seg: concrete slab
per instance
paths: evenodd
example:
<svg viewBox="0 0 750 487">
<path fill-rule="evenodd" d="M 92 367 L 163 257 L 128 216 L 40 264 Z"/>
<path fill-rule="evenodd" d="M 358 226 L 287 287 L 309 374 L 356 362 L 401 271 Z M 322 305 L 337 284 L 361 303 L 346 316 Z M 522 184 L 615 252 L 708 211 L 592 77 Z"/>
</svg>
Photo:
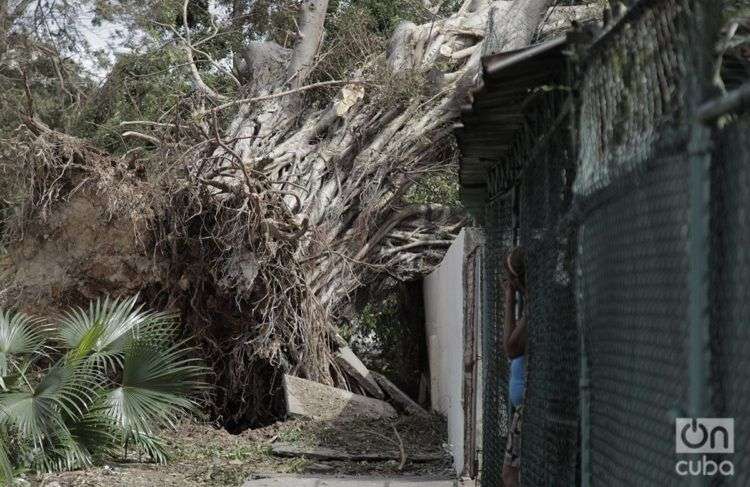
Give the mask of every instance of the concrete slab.
<svg viewBox="0 0 750 487">
<path fill-rule="evenodd" d="M 458 484 L 453 480 L 425 480 L 411 481 L 389 480 L 385 487 L 456 487 Z"/>
<path fill-rule="evenodd" d="M 336 355 L 336 360 L 340 367 L 355 379 L 369 394 L 378 399 L 383 400 L 385 396 L 373 375 L 348 346 L 340 349 Z"/>
<path fill-rule="evenodd" d="M 358 477 L 313 477 L 291 476 L 272 476 L 264 478 L 245 481 L 242 487 L 458 487 L 464 485 L 455 480 L 448 480 L 409 478 L 400 478 Z"/>
<path fill-rule="evenodd" d="M 276 477 L 274 478 L 266 478 L 246 481 L 242 487 L 318 487 L 318 483 L 319 479 L 315 478 L 280 477 Z"/>
<path fill-rule="evenodd" d="M 397 413 L 389 403 L 376 399 L 352 393 L 347 391 L 285 374 L 284 381 L 287 409 L 290 416 L 298 416 L 321 420 L 368 418 L 375 419 L 396 417 Z"/>
<path fill-rule="evenodd" d="M 409 414 L 420 415 L 429 415 L 429 413 L 402 391 L 386 377 L 381 374 L 372 371 L 371 373 L 375 380 L 381 387 L 392 401 L 403 409 Z"/>
</svg>

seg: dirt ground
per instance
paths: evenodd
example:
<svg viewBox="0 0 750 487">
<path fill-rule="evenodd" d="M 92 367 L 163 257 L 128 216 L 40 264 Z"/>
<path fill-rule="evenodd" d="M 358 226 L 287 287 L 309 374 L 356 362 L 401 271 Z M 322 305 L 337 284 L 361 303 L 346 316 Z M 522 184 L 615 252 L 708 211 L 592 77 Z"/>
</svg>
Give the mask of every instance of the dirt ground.
<svg viewBox="0 0 750 487">
<path fill-rule="evenodd" d="M 138 461 L 137 457 L 115 460 L 105 465 L 84 471 L 67 472 L 26 478 L 33 487 L 70 487 L 111 486 L 144 487 L 149 486 L 238 486 L 255 475 L 271 473 L 313 473 L 329 475 L 406 475 L 443 476 L 450 475 L 450 460 L 446 453 L 444 461 L 425 463 L 411 463 L 408 455 L 445 452 L 445 426 L 442 418 L 407 416 L 390 421 L 359 420 L 355 422 L 320 422 L 305 420 L 292 420 L 234 435 L 208 425 L 185 421 L 173 432 L 164 432 L 172 453 L 172 461 L 166 465 L 157 465 Z M 360 462 L 313 461 L 300 458 L 282 458 L 272 455 L 271 447 L 274 442 L 292 443 L 301 446 L 318 446 L 351 453 L 373 453 L 390 452 L 400 456 L 399 442 L 394 427 L 403 442 L 406 458 L 404 468 L 399 470 L 400 461 Z"/>
</svg>

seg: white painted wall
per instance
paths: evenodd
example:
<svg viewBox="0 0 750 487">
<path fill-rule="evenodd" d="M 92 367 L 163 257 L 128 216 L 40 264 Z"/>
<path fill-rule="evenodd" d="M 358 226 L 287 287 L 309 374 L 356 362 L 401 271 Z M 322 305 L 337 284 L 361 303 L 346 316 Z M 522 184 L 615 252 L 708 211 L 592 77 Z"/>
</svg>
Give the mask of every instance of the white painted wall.
<svg viewBox="0 0 750 487">
<path fill-rule="evenodd" d="M 465 242 L 465 233 L 463 229 L 449 249 L 439 267 L 424 279 L 425 318 L 431 380 L 431 397 L 432 409 L 446 416 L 448 428 L 448 439 L 454 460 L 454 467 L 458 474 L 462 473 L 464 462 L 463 358 L 464 354 L 464 311 L 463 270 Z"/>
</svg>

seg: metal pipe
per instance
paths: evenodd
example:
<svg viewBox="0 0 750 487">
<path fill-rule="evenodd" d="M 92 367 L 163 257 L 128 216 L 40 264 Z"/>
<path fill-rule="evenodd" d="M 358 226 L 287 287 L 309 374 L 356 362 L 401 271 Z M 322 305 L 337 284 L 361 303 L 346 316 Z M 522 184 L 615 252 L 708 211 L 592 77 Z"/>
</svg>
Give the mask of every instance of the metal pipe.
<svg viewBox="0 0 750 487">
<path fill-rule="evenodd" d="M 580 403 L 580 419 L 581 423 L 580 427 L 581 439 L 581 487 L 591 487 L 591 457 L 590 434 L 590 381 L 588 365 L 588 359 L 584 342 L 584 336 L 580 337 L 580 379 L 579 383 Z"/>
<path fill-rule="evenodd" d="M 743 106 L 744 91 L 738 91 L 717 101 L 700 104 L 701 100 L 706 100 L 713 90 L 711 83 L 713 72 L 714 39 L 718 36 L 718 16 L 703 2 L 690 2 L 692 7 L 689 39 L 694 47 L 689 56 L 695 74 L 688 83 L 687 97 L 688 113 L 693 113 L 697 116 L 691 124 L 691 137 L 688 147 L 689 171 L 688 256 L 689 261 L 688 276 L 689 301 L 688 308 L 688 414 L 694 418 L 710 416 L 710 332 L 709 286 L 710 274 L 710 180 L 712 156 L 712 131 L 702 120 L 714 119 L 729 110 Z M 705 487 L 709 485 L 709 478 L 704 476 L 693 476 L 690 483 L 694 487 Z"/>
<path fill-rule="evenodd" d="M 690 192 L 688 253 L 689 264 L 688 279 L 689 296 L 688 317 L 689 328 L 688 361 L 689 389 L 688 393 L 689 405 L 689 415 L 694 418 L 705 417 L 709 409 L 709 370 L 710 364 L 708 284 L 709 278 L 709 226 L 710 170 L 711 156 L 709 151 L 711 132 L 707 127 L 696 124 L 690 143 L 690 165 L 689 188 Z M 697 476 L 692 478 L 691 486 L 700 487 L 709 485 L 704 477 Z"/>
<path fill-rule="evenodd" d="M 740 87 L 719 98 L 707 102 L 700 106 L 698 110 L 698 119 L 702 122 L 707 124 L 713 122 L 720 117 L 729 113 L 745 111 L 750 109 L 750 83 L 745 83 Z"/>
<path fill-rule="evenodd" d="M 590 433 L 590 380 L 587 351 L 585 343 L 584 322 L 583 314 L 584 310 L 583 274 L 581 266 L 581 260 L 583 252 L 582 242 L 586 227 L 581 225 L 578 237 L 576 267 L 576 289 L 580 359 L 579 388 L 579 400 L 581 455 L 581 487 L 591 487 L 591 456 Z"/>
</svg>

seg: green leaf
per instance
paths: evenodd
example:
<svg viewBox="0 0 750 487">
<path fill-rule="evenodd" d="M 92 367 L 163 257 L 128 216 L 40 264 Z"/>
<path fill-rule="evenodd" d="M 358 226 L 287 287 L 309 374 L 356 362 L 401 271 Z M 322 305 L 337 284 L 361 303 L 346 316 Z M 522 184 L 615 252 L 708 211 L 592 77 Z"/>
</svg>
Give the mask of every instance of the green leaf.
<svg viewBox="0 0 750 487">
<path fill-rule="evenodd" d="M 97 300 L 85 311 L 79 308 L 66 314 L 58 328 L 62 349 L 55 351 L 63 357 L 38 376 L 39 363 L 32 365 L 34 353 L 40 356 L 47 330 L 28 317 L 0 312 L 0 349 L 5 370 L 12 373 L 0 374 L 0 439 L 14 439 L 14 452 L 10 456 L 4 441 L 0 455 L 0 481 L 9 474 L 6 466 L 17 460 L 20 468 L 32 468 L 40 472 L 88 467 L 98 462 L 103 456 L 115 454 L 117 446 L 128 443 L 141 449 L 157 462 L 166 462 L 166 447 L 155 434 L 161 427 L 173 426 L 178 415 L 193 410 L 195 404 L 189 395 L 206 386 L 201 377 L 207 372 L 184 343 L 174 343 L 177 328 L 175 318 L 170 314 L 140 310 L 134 297 L 126 300 Z"/>
<path fill-rule="evenodd" d="M 13 478 L 13 468 L 5 446 L 9 444 L 9 440 L 4 430 L 0 429 L 0 485 L 11 485 Z"/>
<path fill-rule="evenodd" d="M 129 441 L 133 446 L 142 448 L 153 461 L 164 465 L 169 459 L 169 457 L 165 443 L 158 437 L 142 433 L 135 433 L 128 437 Z"/>
<path fill-rule="evenodd" d="M 67 470 L 90 467 L 106 455 L 114 455 L 117 443 L 117 439 L 114 433 L 115 427 L 111 419 L 98 410 L 92 410 L 85 416 L 69 423 L 66 429 L 60 430 L 58 435 L 50 439 L 50 446 L 42 450 L 37 451 L 33 462 L 35 470 L 43 472 Z"/>
<path fill-rule="evenodd" d="M 0 394 L 0 424 L 13 424 L 21 435 L 41 446 L 46 440 L 64 433 L 68 429 L 62 417 L 73 418 L 80 418 L 85 415 L 89 407 L 98 396 L 96 383 L 98 377 L 95 371 L 89 367 L 60 362 L 48 370 L 33 390 Z"/>
<path fill-rule="evenodd" d="M 153 435 L 156 427 L 173 426 L 177 415 L 193 409 L 196 405 L 187 395 L 205 386 L 202 378 L 207 370 L 200 365 L 197 359 L 188 356 L 191 351 L 182 342 L 167 348 L 151 342 L 137 341 L 125 353 L 123 373 L 120 386 L 107 393 L 104 403 L 109 415 L 113 418 L 128 436 Z"/>
<path fill-rule="evenodd" d="M 16 313 L 0 310 L 0 378 L 8 375 L 18 357 L 41 353 L 43 344 L 49 331 L 49 327 L 42 325 L 41 321 L 30 317 L 22 313 Z"/>
<path fill-rule="evenodd" d="M 100 299 L 90 304 L 88 311 L 78 308 L 68 312 L 61 318 L 58 332 L 66 347 L 70 349 L 72 358 L 77 359 L 92 357 L 107 370 L 114 370 L 122 367 L 122 354 L 132 341 L 138 339 L 164 342 L 173 339 L 176 333 L 176 324 L 174 316 L 166 313 L 147 311 L 142 311 L 141 306 L 136 306 L 137 296 L 126 299 Z"/>
</svg>

